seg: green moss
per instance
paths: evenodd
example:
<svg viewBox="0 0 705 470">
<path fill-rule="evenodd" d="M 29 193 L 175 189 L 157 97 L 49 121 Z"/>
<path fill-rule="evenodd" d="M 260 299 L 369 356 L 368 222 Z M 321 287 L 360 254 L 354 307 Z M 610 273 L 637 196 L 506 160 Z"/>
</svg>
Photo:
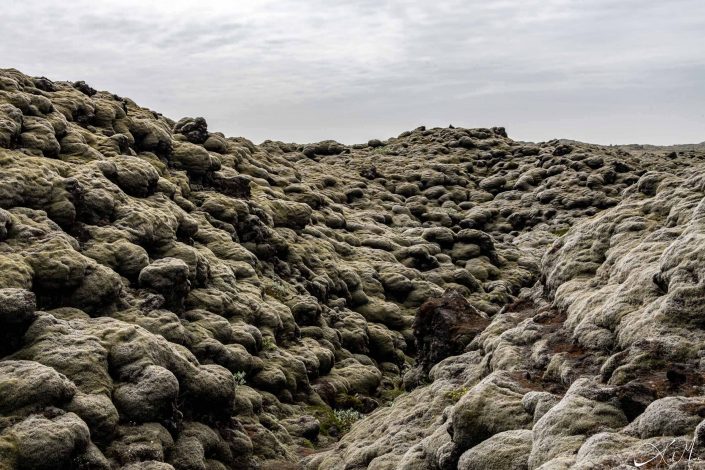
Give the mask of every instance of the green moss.
<svg viewBox="0 0 705 470">
<path fill-rule="evenodd" d="M 11 434 L 0 437 L 0 461 L 8 467 L 2 466 L 1 468 L 17 468 L 17 462 L 16 462 L 18 450 L 18 442 Z M 0 422 L 0 424 L 8 424 L 4 423 Z"/>
<path fill-rule="evenodd" d="M 649 355 L 645 355 L 637 358 L 631 362 L 617 367 L 611 375 L 610 382 L 616 385 L 622 385 L 627 383 L 632 380 L 664 370 L 668 366 L 669 362 L 661 358 L 653 357 Z"/>
<path fill-rule="evenodd" d="M 336 395 L 335 400 L 336 407 L 338 407 L 342 409 L 346 408 L 350 408 L 358 410 L 363 410 L 363 404 L 361 400 L 356 396 L 341 393 L 341 394 Z"/>
<path fill-rule="evenodd" d="M 652 357 L 648 357 L 642 362 L 637 363 L 637 366 L 641 369 L 647 371 L 652 370 L 656 370 L 666 368 L 667 364 L 666 360 L 659 358 Z"/>
<path fill-rule="evenodd" d="M 385 402 L 392 402 L 398 397 L 404 394 L 405 390 L 400 387 L 395 387 L 395 388 L 384 390 L 380 393 L 380 398 Z"/>
<path fill-rule="evenodd" d="M 307 407 L 307 412 L 315 417 L 319 421 L 320 425 L 320 433 L 325 436 L 330 436 L 329 431 L 330 433 L 331 427 L 336 426 L 336 420 L 335 415 L 332 409 L 326 406 L 321 405 L 319 406 L 311 406 Z"/>
<path fill-rule="evenodd" d="M 459 401 L 464 395 L 468 392 L 469 388 L 465 386 L 463 386 L 455 389 L 446 393 L 446 397 L 455 402 Z"/>
<path fill-rule="evenodd" d="M 304 438 L 301 443 L 301 446 L 304 447 L 311 449 L 314 449 L 315 447 L 313 443 L 309 440 Z"/>
<path fill-rule="evenodd" d="M 271 280 L 273 281 L 264 287 L 264 292 L 278 301 L 283 303 L 291 297 L 291 296 L 285 286 L 285 282 L 278 280 Z"/>
<path fill-rule="evenodd" d="M 387 147 L 383 147 L 385 146 L 381 147 L 378 147 L 374 149 L 373 148 L 373 153 L 378 154 L 387 155 L 393 153 L 393 150 Z"/>
<path fill-rule="evenodd" d="M 275 350 L 278 348 L 277 347 L 276 343 L 272 337 L 266 336 L 264 336 L 262 342 L 262 349 L 267 351 L 271 350 Z"/>
</svg>

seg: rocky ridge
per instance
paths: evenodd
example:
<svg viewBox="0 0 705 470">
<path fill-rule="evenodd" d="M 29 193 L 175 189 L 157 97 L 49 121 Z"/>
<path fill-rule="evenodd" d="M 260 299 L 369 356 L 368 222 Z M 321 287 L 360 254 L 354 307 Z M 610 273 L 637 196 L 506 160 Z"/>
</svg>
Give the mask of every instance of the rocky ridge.
<svg viewBox="0 0 705 470">
<path fill-rule="evenodd" d="M 274 468 L 341 469 L 622 468 L 653 457 L 653 447 L 703 450 L 703 343 L 702 219 L 705 185 L 702 152 L 639 152 L 557 140 L 535 144 L 512 141 L 503 129 L 418 128 L 391 139 L 350 146 L 331 141 L 305 145 L 266 141 L 260 145 L 209 131 L 204 118 L 185 118 L 176 122 L 126 99 L 86 85 L 26 76 L 9 68 L 0 75 L 0 469 L 207 469 Z"/>
</svg>

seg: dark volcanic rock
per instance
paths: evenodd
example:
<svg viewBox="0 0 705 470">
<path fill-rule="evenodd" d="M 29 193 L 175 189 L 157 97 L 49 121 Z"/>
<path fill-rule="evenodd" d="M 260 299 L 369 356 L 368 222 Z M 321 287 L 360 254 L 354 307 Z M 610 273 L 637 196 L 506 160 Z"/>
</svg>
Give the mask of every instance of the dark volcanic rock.
<svg viewBox="0 0 705 470">
<path fill-rule="evenodd" d="M 416 359 L 418 364 L 427 372 L 436 364 L 447 357 L 460 354 L 475 336 L 484 330 L 490 322 L 488 318 L 471 305 L 460 292 L 450 289 L 443 293 L 441 297 L 428 300 L 419 308 L 414 321 L 413 328 L 417 351 Z"/>
<path fill-rule="evenodd" d="M 183 134 L 189 142 L 196 144 L 201 144 L 205 143 L 209 136 L 207 128 L 207 123 L 203 117 L 191 118 L 186 117 L 178 121 L 174 127 L 174 133 Z"/>
</svg>

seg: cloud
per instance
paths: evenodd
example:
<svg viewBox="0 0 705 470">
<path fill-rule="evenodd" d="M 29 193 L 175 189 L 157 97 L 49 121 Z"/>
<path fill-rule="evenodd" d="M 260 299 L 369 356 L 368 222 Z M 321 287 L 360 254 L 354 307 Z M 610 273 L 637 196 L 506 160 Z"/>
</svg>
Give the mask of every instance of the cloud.
<svg viewBox="0 0 705 470">
<path fill-rule="evenodd" d="M 85 80 L 96 87 L 116 92 L 174 118 L 190 115 L 204 115 L 213 129 L 259 141 L 269 138 L 301 142 L 332 138 L 351 143 L 374 137 L 387 137 L 419 124 L 485 126 L 504 124 L 517 139 L 536 140 L 558 136 L 610 143 L 638 141 L 660 143 L 704 140 L 705 60 L 700 45 L 705 44 L 705 5 L 699 0 L 656 1 L 652 0 L 506 0 L 479 2 L 474 0 L 400 1 L 395 0 L 229 1 L 76 1 L 23 0 L 6 4 L 0 29 L 2 66 L 56 79 Z"/>
</svg>

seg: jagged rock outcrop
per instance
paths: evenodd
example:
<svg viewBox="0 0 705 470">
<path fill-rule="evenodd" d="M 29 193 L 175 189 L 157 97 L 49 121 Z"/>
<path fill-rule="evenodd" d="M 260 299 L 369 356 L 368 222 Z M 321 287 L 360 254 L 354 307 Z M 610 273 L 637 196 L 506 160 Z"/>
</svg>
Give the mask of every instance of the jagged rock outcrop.
<svg viewBox="0 0 705 470">
<path fill-rule="evenodd" d="M 331 141 L 302 145 L 269 141 L 259 144 L 209 131 L 205 118 L 171 119 L 83 83 L 54 82 L 9 69 L 0 71 L 0 468 L 178 469 L 316 468 L 323 469 L 611 468 L 652 457 L 649 449 L 702 443 L 703 393 L 701 280 L 703 173 L 697 151 L 664 155 L 558 141 L 534 144 L 511 141 L 504 129 L 418 128 L 391 139 L 350 146 Z"/>
</svg>

